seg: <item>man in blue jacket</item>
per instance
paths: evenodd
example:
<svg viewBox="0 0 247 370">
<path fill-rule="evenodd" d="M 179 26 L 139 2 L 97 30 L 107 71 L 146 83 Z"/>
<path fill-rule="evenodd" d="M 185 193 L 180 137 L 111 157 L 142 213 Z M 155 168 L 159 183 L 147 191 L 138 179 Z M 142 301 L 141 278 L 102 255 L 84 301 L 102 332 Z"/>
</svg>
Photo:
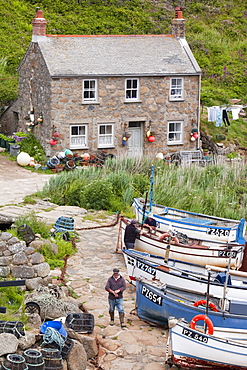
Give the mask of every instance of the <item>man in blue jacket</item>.
<svg viewBox="0 0 247 370">
<path fill-rule="evenodd" d="M 109 278 L 105 287 L 105 290 L 109 292 L 108 300 L 109 304 L 110 324 L 110 325 L 114 325 L 114 311 L 116 307 L 120 315 L 119 316 L 120 324 L 122 328 L 127 326 L 124 323 L 124 317 L 123 296 L 123 292 L 126 288 L 126 284 L 124 279 L 119 273 L 119 269 L 114 267 L 113 271 L 113 275 Z"/>
</svg>

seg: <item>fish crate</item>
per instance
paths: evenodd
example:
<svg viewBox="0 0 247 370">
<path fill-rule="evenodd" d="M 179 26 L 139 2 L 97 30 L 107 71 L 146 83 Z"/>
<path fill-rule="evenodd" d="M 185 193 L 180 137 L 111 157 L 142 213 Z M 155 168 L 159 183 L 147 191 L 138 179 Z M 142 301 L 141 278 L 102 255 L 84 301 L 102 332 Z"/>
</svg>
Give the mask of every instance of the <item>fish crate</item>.
<svg viewBox="0 0 247 370">
<path fill-rule="evenodd" d="M 61 354 L 63 359 L 67 359 L 72 348 L 73 348 L 74 342 L 73 340 L 67 337 L 65 341 L 64 346 L 62 348 Z"/>
<path fill-rule="evenodd" d="M 93 332 L 94 328 L 94 318 L 93 314 L 87 313 L 69 313 L 66 318 L 65 325 L 69 328 L 77 332 L 87 333 L 89 334 Z"/>
</svg>

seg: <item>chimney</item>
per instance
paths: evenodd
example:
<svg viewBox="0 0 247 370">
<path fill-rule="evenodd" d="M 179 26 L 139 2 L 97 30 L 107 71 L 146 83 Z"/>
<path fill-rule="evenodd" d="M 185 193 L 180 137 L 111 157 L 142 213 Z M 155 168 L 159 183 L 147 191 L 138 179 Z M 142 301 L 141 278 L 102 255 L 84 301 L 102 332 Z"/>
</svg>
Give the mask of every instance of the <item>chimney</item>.
<svg viewBox="0 0 247 370">
<path fill-rule="evenodd" d="M 32 21 L 32 42 L 37 42 L 45 37 L 46 37 L 46 26 L 47 22 L 45 18 L 43 18 L 43 12 L 38 6 L 36 9 L 36 16 Z"/>
<path fill-rule="evenodd" d="M 185 38 L 186 23 L 184 19 L 183 20 L 183 15 L 181 10 L 180 7 L 176 7 L 175 10 L 175 17 L 172 21 L 172 34 L 176 35 L 174 36 L 180 38 Z"/>
</svg>

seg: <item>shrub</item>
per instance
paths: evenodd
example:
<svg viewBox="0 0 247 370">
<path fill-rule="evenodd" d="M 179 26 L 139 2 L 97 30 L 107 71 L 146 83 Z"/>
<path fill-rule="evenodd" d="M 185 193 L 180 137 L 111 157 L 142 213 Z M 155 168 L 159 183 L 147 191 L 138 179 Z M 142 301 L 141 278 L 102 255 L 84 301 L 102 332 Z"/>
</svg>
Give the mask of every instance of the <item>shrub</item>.
<svg viewBox="0 0 247 370">
<path fill-rule="evenodd" d="M 106 210 L 110 208 L 110 200 L 112 196 L 113 192 L 112 191 L 112 187 L 111 183 L 103 178 L 102 179 L 96 180 L 94 181 L 85 188 L 81 196 L 81 207 L 88 209 L 102 210 Z"/>
</svg>

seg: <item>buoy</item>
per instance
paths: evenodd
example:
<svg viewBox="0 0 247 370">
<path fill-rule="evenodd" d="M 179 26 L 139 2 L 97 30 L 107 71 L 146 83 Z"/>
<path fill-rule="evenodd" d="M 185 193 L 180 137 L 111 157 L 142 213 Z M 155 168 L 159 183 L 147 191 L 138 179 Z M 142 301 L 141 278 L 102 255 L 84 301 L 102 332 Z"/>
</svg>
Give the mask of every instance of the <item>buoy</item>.
<svg viewBox="0 0 247 370">
<path fill-rule="evenodd" d="M 152 135 L 148 137 L 148 141 L 150 142 L 154 142 L 156 140 L 155 137 L 156 136 L 152 136 Z"/>
<path fill-rule="evenodd" d="M 53 138 L 49 140 L 51 141 L 49 142 L 51 146 L 52 145 L 56 145 L 57 141 L 56 143 L 56 139 L 55 141 Z"/>
<path fill-rule="evenodd" d="M 89 160 L 90 159 L 90 155 L 88 153 L 84 153 L 83 158 L 85 161 Z"/>
<path fill-rule="evenodd" d="M 28 153 L 24 152 L 20 152 L 22 153 L 18 154 L 17 159 L 17 163 L 21 166 L 25 166 L 29 165 L 30 161 L 30 157 Z"/>
<path fill-rule="evenodd" d="M 159 159 L 163 160 L 164 158 L 163 152 L 162 154 L 161 152 L 157 154 L 156 157 L 158 159 Z"/>
</svg>

